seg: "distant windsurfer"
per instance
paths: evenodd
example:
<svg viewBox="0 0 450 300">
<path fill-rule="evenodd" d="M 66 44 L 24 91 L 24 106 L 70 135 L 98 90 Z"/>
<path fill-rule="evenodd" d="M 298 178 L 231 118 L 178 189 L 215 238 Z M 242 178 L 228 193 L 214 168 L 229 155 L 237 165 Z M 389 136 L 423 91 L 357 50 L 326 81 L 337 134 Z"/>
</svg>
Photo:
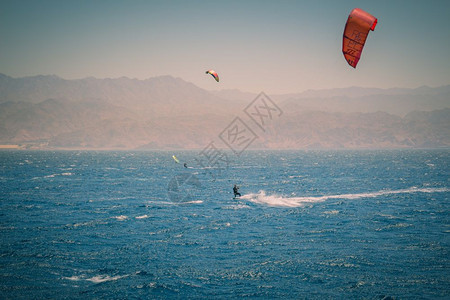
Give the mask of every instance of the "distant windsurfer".
<svg viewBox="0 0 450 300">
<path fill-rule="evenodd" d="M 237 187 L 236 183 L 233 188 L 234 197 L 235 199 L 238 195 L 240 198 L 241 194 L 238 192 L 239 188 L 240 187 Z"/>
</svg>

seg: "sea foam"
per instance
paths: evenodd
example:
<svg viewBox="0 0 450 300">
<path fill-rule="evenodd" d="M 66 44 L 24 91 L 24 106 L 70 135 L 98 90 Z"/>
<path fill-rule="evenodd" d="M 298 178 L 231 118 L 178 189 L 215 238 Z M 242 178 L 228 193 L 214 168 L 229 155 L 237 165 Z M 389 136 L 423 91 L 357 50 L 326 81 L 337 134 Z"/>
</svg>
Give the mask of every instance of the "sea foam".
<svg viewBox="0 0 450 300">
<path fill-rule="evenodd" d="M 94 283 L 100 283 L 110 281 L 114 281 L 119 280 L 119 279 L 128 277 L 129 275 L 118 276 L 100 275 L 94 276 L 89 278 L 83 275 L 79 276 L 64 277 L 64 279 L 72 281 L 88 281 Z"/>
<path fill-rule="evenodd" d="M 240 197 L 240 199 L 244 199 L 254 203 L 277 207 L 300 207 L 306 205 L 306 204 L 322 202 L 331 199 L 349 199 L 349 200 L 365 198 L 372 198 L 386 195 L 397 194 L 420 193 L 432 193 L 449 192 L 450 189 L 446 188 L 423 188 L 411 187 L 411 188 L 395 190 L 382 190 L 374 192 L 347 194 L 301 197 L 286 197 L 274 194 L 269 196 L 266 192 L 262 190 L 257 193 L 247 194 Z"/>
</svg>

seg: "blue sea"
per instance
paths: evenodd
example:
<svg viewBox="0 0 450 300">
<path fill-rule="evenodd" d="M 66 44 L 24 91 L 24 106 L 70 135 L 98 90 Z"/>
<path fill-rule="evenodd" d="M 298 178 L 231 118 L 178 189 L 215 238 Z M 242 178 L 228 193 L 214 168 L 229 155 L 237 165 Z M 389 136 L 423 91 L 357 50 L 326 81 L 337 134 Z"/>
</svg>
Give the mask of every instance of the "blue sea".
<svg viewBox="0 0 450 300">
<path fill-rule="evenodd" d="M 205 157 L 194 151 L 30 151 L 4 150 L 0 153 L 0 299 L 221 299 L 236 298 L 283 299 L 417 299 L 450 299 L 450 150 L 282 151 L 246 151 L 239 156 L 227 152 L 222 160 Z M 240 186 L 241 198 L 233 199 L 233 184 Z M 176 155 L 181 163 L 175 162 L 171 155 Z"/>
</svg>

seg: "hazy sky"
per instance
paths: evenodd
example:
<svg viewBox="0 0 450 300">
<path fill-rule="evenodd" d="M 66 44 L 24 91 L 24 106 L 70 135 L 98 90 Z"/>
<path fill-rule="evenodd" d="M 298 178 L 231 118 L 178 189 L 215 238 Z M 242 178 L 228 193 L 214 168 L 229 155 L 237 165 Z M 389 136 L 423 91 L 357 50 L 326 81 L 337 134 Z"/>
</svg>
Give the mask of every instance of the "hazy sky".
<svg viewBox="0 0 450 300">
<path fill-rule="evenodd" d="M 99 78 L 115 78 L 123 76 L 142 79 L 163 75 L 179 77 L 208 90 L 235 89 L 252 92 L 281 93 L 300 92 L 304 90 L 353 86 L 376 87 L 417 87 L 422 85 L 437 86 L 450 84 L 450 1 L 379 0 L 279 1 L 102 1 L 98 0 L 56 1 L 6 1 L 0 0 L 0 73 L 15 77 L 54 74 L 66 79 L 77 79 L 91 76 Z M 361 60 L 356 69 L 349 67 L 342 54 L 342 34 L 349 12 L 356 7 L 362 8 L 378 18 L 378 24 L 374 32 L 370 32 Z M 205 71 L 211 68 L 219 73 L 221 83 L 216 83 Z"/>
</svg>

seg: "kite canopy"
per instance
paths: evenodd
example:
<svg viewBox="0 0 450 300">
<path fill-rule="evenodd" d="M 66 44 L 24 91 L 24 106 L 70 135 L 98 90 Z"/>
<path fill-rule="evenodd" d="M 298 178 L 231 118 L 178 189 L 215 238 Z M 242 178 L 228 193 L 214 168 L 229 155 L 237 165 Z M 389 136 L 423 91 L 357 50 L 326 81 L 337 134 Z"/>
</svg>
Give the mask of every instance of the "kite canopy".
<svg viewBox="0 0 450 300">
<path fill-rule="evenodd" d="M 377 18 L 359 8 L 354 8 L 349 16 L 344 30 L 342 50 L 345 58 L 350 65 L 355 68 L 359 61 L 361 56 L 362 51 L 368 35 L 369 30 L 374 30 L 377 23 Z"/>
<path fill-rule="evenodd" d="M 217 73 L 213 70 L 209 70 L 205 72 L 207 73 L 205 74 L 211 74 L 218 83 L 219 81 L 219 77 Z"/>
</svg>

